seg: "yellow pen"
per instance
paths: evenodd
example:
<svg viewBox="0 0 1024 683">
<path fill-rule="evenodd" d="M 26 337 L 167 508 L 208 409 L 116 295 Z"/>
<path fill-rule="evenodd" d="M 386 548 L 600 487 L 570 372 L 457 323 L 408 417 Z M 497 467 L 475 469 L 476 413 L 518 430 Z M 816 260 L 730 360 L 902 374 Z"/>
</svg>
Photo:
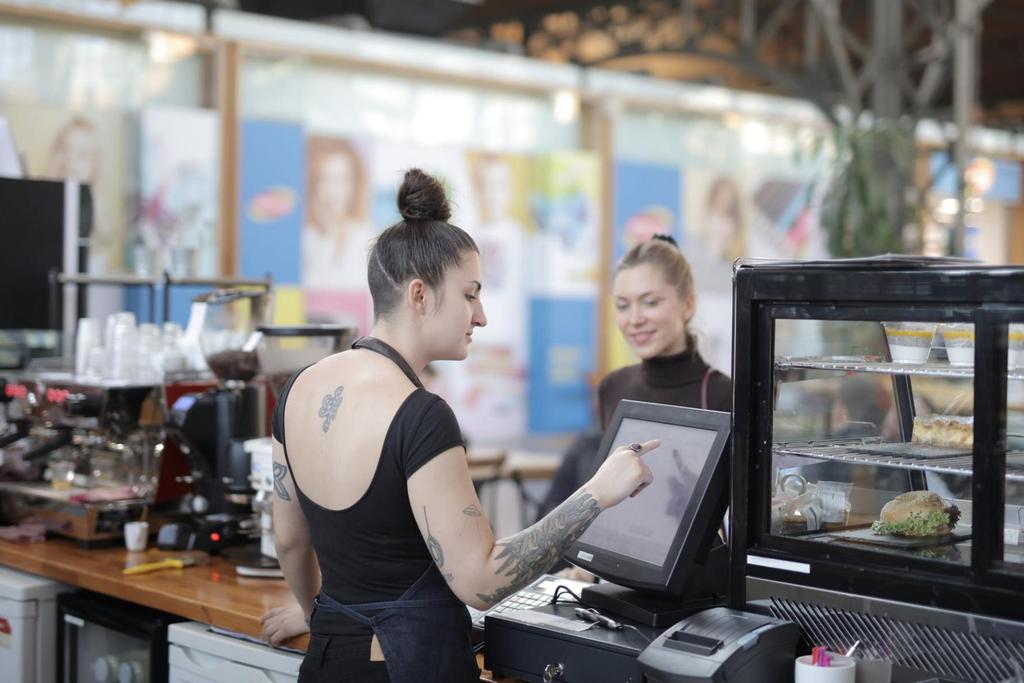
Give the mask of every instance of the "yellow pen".
<svg viewBox="0 0 1024 683">
<path fill-rule="evenodd" d="M 125 568 L 122 573 L 128 575 L 147 573 L 164 569 L 179 569 L 196 564 L 196 559 L 188 557 L 181 558 L 170 558 L 154 562 L 144 563 Z"/>
</svg>

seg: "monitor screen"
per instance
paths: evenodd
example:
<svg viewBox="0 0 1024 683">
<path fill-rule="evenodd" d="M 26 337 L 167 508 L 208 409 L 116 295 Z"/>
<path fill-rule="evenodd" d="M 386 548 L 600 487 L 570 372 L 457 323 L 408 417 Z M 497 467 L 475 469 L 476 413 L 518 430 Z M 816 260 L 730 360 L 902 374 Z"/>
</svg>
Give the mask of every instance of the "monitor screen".
<svg viewBox="0 0 1024 683">
<path fill-rule="evenodd" d="M 631 443 L 657 439 L 662 442 L 658 448 L 642 456 L 652 472 L 653 482 L 637 495 L 603 511 L 564 556 L 567 560 L 613 583 L 645 591 L 679 595 L 694 575 L 703 571 L 701 564 L 716 541 L 727 503 L 728 489 L 727 447 L 731 423 L 730 414 L 690 408 L 624 400 L 620 402 L 606 432 L 596 459 L 595 470 L 614 449 Z"/>
<path fill-rule="evenodd" d="M 643 456 L 653 475 L 653 482 L 642 493 L 602 512 L 580 539 L 584 543 L 660 567 L 664 564 L 677 531 L 684 516 L 717 437 L 717 431 L 630 418 L 624 418 L 611 443 L 611 450 L 628 444 L 658 438 L 662 443 L 657 449 Z"/>
</svg>

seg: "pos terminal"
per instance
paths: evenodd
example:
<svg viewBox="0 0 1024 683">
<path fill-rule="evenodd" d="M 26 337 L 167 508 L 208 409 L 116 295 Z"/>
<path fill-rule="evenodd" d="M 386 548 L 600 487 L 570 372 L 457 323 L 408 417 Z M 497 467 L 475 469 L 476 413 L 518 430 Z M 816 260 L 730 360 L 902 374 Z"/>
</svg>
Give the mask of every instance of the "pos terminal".
<svg viewBox="0 0 1024 683">
<path fill-rule="evenodd" d="M 603 440 L 595 468 L 618 446 L 658 438 L 662 446 L 643 456 L 653 474 L 653 483 L 638 495 L 602 512 L 564 557 L 606 581 L 580 590 L 578 603 L 561 601 L 532 609 L 488 614 L 485 620 L 485 666 L 495 674 L 533 681 L 616 681 L 694 683 L 700 681 L 763 682 L 791 680 L 799 628 L 787 622 L 723 607 L 729 570 L 728 549 L 719 536 L 719 527 L 727 506 L 730 415 L 726 413 L 624 400 L 619 404 Z"/>
</svg>

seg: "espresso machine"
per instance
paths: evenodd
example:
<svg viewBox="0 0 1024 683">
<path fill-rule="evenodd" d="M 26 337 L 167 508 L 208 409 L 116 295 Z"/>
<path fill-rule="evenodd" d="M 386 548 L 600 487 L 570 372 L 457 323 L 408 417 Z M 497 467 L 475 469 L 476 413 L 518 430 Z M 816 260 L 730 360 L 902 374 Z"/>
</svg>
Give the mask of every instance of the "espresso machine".
<svg viewBox="0 0 1024 683">
<path fill-rule="evenodd" d="M 285 383 L 296 372 L 332 354 L 348 348 L 357 336 L 357 329 L 334 325 L 302 325 L 298 326 L 263 326 L 258 329 L 259 340 L 256 346 L 261 372 L 271 390 L 275 404 Z M 232 552 L 239 574 L 248 576 L 281 577 L 281 572 L 277 561 L 273 534 L 272 499 L 274 492 L 272 442 L 270 436 L 247 440 L 243 446 L 250 458 L 250 481 L 254 491 L 252 509 L 257 518 L 260 537 L 258 549 L 250 548 L 248 553 Z"/>
<path fill-rule="evenodd" d="M 156 489 L 165 433 L 166 410 L 162 385 L 98 380 L 86 382 L 65 371 L 30 372 L 7 378 L 4 385 L 5 413 L 10 429 L 3 439 L 0 490 L 3 514 L 9 524 L 29 518 L 42 522 L 48 531 L 76 539 L 84 548 L 120 542 L 124 522 L 145 519 Z"/>
<path fill-rule="evenodd" d="M 189 521 L 169 526 L 158 535 L 158 546 L 168 549 L 199 549 L 217 553 L 226 546 L 244 542 L 257 534 L 257 529 L 251 518 L 252 489 L 249 480 L 249 458 L 243 447 L 244 441 L 267 434 L 267 397 L 265 383 L 255 380 L 259 369 L 256 348 L 258 337 L 255 331 L 264 321 L 269 309 L 269 292 L 265 289 L 220 289 L 197 297 L 193 301 L 189 330 L 197 334 L 199 347 L 218 384 L 214 389 L 180 395 L 171 406 L 170 425 L 172 435 L 192 464 Z"/>
</svg>

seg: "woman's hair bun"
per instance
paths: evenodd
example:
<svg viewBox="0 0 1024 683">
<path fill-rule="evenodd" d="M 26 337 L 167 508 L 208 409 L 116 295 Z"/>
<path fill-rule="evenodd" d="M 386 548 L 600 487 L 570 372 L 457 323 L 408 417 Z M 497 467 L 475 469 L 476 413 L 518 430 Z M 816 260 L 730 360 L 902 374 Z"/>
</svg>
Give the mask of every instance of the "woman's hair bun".
<svg viewBox="0 0 1024 683">
<path fill-rule="evenodd" d="M 407 171 L 397 197 L 398 209 L 404 221 L 440 221 L 447 222 L 451 215 L 451 211 L 444 188 L 438 180 L 419 169 L 414 168 Z"/>
</svg>

